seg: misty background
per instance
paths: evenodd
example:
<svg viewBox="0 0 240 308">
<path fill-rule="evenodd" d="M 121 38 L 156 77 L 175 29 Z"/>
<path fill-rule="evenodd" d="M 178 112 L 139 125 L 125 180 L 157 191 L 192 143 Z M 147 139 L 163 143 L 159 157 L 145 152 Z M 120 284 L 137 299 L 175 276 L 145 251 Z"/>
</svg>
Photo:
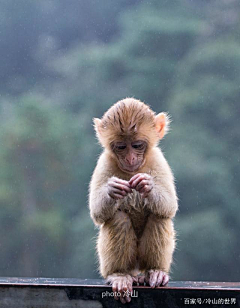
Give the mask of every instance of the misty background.
<svg viewBox="0 0 240 308">
<path fill-rule="evenodd" d="M 134 0 L 105 1 L 91 0 L 7 0 L 0 3 L 0 276 L 25 276 L 98 278 L 95 244 L 97 231 L 90 219 L 87 202 L 89 181 L 101 150 L 94 135 L 92 117 L 100 117 L 114 102 L 126 97 L 134 97 L 148 103 L 155 112 L 167 111 L 172 117 L 171 131 L 160 145 L 175 175 L 180 207 L 175 222 L 178 235 L 178 241 L 171 277 L 176 280 L 240 281 L 240 169 L 240 3 L 236 0 L 152 0 L 148 1 Z"/>
</svg>

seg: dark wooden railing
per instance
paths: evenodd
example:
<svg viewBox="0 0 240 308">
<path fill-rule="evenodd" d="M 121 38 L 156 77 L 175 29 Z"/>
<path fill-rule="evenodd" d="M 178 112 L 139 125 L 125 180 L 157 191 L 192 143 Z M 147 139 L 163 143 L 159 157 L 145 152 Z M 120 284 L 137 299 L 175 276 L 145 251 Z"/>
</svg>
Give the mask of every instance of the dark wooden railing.
<svg viewBox="0 0 240 308">
<path fill-rule="evenodd" d="M 177 282 L 173 281 L 168 284 L 168 286 L 154 289 L 146 286 L 136 286 L 133 290 L 131 302 L 124 305 L 119 302 L 114 300 L 111 287 L 104 284 L 104 281 L 99 279 L 93 280 L 70 279 L 38 278 L 0 278 L 0 308 L 74 308 L 99 308 L 104 307 L 108 308 L 123 307 L 152 307 L 174 308 L 181 307 L 240 307 L 240 282 Z"/>
</svg>

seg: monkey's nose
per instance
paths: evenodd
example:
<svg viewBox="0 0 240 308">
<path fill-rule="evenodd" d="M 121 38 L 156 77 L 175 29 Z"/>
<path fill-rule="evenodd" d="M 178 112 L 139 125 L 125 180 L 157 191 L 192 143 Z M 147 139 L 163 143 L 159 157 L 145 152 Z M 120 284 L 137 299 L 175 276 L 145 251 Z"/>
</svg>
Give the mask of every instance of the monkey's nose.
<svg viewBox="0 0 240 308">
<path fill-rule="evenodd" d="M 130 154 L 126 156 L 126 160 L 129 165 L 133 165 L 135 161 L 135 157 L 134 154 L 130 153 L 132 154 Z"/>
</svg>

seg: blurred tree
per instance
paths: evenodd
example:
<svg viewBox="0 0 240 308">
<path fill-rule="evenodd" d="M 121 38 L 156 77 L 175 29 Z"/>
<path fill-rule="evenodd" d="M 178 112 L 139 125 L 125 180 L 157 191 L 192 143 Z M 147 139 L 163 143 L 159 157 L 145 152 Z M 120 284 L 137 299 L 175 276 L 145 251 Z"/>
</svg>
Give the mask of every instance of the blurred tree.
<svg viewBox="0 0 240 308">
<path fill-rule="evenodd" d="M 41 82 L 46 88 L 48 84 L 45 79 L 53 81 L 57 76 L 48 70 L 46 63 L 56 56 L 57 53 L 66 51 L 68 47 L 75 44 L 80 41 L 85 42 L 93 41 L 100 42 L 109 42 L 118 31 L 118 27 L 116 21 L 118 16 L 122 9 L 129 7 L 141 1 L 139 0 L 122 0 L 118 1 L 113 4 L 110 0 L 106 0 L 103 5 L 101 1 L 89 0 L 60 0 L 56 1 L 52 0 L 44 0 L 40 1 L 34 0 L 9 0 L 0 2 L 0 27 L 1 31 L 0 48 L 0 55 L 2 60 L 0 64 L 0 90 L 2 94 L 8 94 L 18 95 L 34 88 Z"/>
<path fill-rule="evenodd" d="M 74 110 L 78 110 L 84 105 L 89 111 L 89 105 L 98 108 L 97 114 L 101 114 L 111 104 L 119 98 L 130 96 L 138 97 L 152 105 L 155 109 L 161 103 L 161 108 L 167 109 L 166 100 L 172 88 L 176 65 L 182 59 L 194 44 L 199 35 L 204 30 L 205 24 L 200 18 L 192 15 L 192 9 L 187 10 L 180 1 L 174 1 L 175 9 L 165 1 L 152 1 L 148 3 L 144 3 L 127 11 L 121 15 L 120 22 L 121 35 L 119 39 L 108 44 L 86 44 L 77 46 L 66 54 L 55 61 L 54 68 L 65 78 L 64 91 L 62 101 L 70 103 Z M 96 99 L 97 92 L 98 104 L 94 103 Z M 65 88 L 71 89 L 66 93 Z"/>
<path fill-rule="evenodd" d="M 174 117 L 173 132 L 162 145 L 167 143 L 166 152 L 176 174 L 180 199 L 180 212 L 177 222 L 180 236 L 179 251 L 176 256 L 177 265 L 172 275 L 177 279 L 236 280 L 239 275 L 239 271 L 233 271 L 233 264 L 239 263 L 239 250 L 237 246 L 238 227 L 233 228 L 237 223 L 239 198 L 236 171 L 239 161 L 235 150 L 239 142 L 238 131 L 235 129 L 238 115 L 238 94 L 240 70 L 238 37 L 229 34 L 233 27 L 239 28 L 239 21 L 235 18 L 233 23 L 228 24 L 226 15 L 240 10 L 239 5 L 235 0 L 228 4 L 223 1 L 195 5 L 190 0 L 183 3 L 175 0 L 174 5 L 166 1 L 152 1 L 148 4 L 144 3 L 122 15 L 120 21 L 122 32 L 121 38 L 107 45 L 92 44 L 76 47 L 67 55 L 56 60 L 55 69 L 65 78 L 64 89 L 71 86 L 71 90 L 62 97 L 63 106 L 67 101 L 75 112 L 83 111 L 99 117 L 114 102 L 120 98 L 128 96 L 134 96 L 146 101 L 157 111 L 166 110 Z M 208 18 L 215 15 L 216 20 Z M 222 17 L 217 16 L 221 11 Z"/>
<path fill-rule="evenodd" d="M 175 173 L 180 200 L 180 211 L 176 220 L 179 236 L 178 250 L 175 257 L 176 265 L 173 269 L 173 278 L 181 280 L 239 280 L 238 265 L 240 253 L 238 242 L 239 228 L 238 217 L 240 213 L 239 204 L 239 97 L 240 55 L 239 28 L 240 5 L 237 0 L 226 1 L 152 0 L 145 2 L 138 0 L 112 2 L 108 0 L 104 5 L 99 1 L 10 0 L 0 3 L 1 26 L 0 54 L 2 60 L 0 66 L 0 118 L 1 122 L 0 139 L 0 210 L 1 275 L 50 276 L 97 277 L 97 269 L 95 265 L 94 242 L 95 232 L 87 208 L 87 188 L 100 148 L 96 146 L 91 123 L 93 117 L 100 117 L 111 104 L 125 96 L 133 96 L 145 101 L 157 111 L 169 111 L 173 118 L 172 132 L 161 145 Z"/>
<path fill-rule="evenodd" d="M 179 224 L 182 233 L 180 246 L 182 251 L 178 253 L 180 266 L 187 269 L 190 264 L 200 264 L 190 269 L 187 279 L 193 279 L 198 276 L 202 279 L 217 280 L 226 280 L 230 273 L 232 280 L 238 280 L 240 272 L 237 268 L 233 271 L 234 264 L 239 264 L 240 251 L 237 243 L 240 230 L 238 222 L 239 204 L 239 182 L 240 178 L 238 153 L 240 142 L 239 130 L 240 130 L 239 118 L 240 48 L 239 43 L 231 39 L 226 40 L 224 36 L 200 46 L 195 47 L 180 65 L 177 75 L 176 85 L 173 95 L 169 100 L 175 122 L 175 126 L 171 137 L 174 144 L 171 158 L 179 184 L 180 198 L 182 206 L 179 218 Z M 186 250 L 193 246 L 199 252 L 186 254 Z M 196 241 L 196 234 L 203 234 L 197 237 L 200 241 Z M 181 156 L 181 165 L 177 158 Z M 201 268 L 207 269 L 202 273 Z M 188 125 L 184 124 L 188 121 Z"/>
<path fill-rule="evenodd" d="M 1 222 L 0 226 L 2 237 L 1 244 L 9 249 L 1 249 L 1 275 L 21 274 L 21 270 L 27 276 L 42 275 L 59 275 L 59 268 L 67 267 L 68 257 L 73 244 L 70 240 L 72 236 L 71 226 L 73 218 L 76 214 L 80 215 L 86 212 L 83 208 L 86 203 L 86 188 L 84 184 L 85 172 L 81 170 L 84 160 L 87 166 L 86 155 L 83 147 L 84 141 L 84 129 L 76 117 L 56 109 L 47 104 L 43 104 L 40 97 L 22 97 L 15 108 L 13 104 L 2 104 L 3 121 L 0 138 L 1 142 L 0 155 L 2 170 L 0 177 L 0 188 Z M 10 248 L 8 243 L 11 238 Z"/>
</svg>

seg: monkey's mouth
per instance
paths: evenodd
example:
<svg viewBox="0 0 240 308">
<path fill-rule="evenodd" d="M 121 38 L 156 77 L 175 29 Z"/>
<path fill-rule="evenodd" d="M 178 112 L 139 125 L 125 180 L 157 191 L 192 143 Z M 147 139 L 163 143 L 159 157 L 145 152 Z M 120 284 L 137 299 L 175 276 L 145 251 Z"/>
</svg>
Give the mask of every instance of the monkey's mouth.
<svg viewBox="0 0 240 308">
<path fill-rule="evenodd" d="M 140 162 L 134 165 L 122 164 L 120 166 L 121 169 L 126 172 L 132 173 L 136 171 L 142 167 L 144 163 L 144 161 L 142 162 Z"/>
<path fill-rule="evenodd" d="M 125 166 L 121 168 L 124 168 L 125 171 L 133 172 L 137 170 L 140 166 L 138 165 L 133 165 L 129 166 Z"/>
</svg>

